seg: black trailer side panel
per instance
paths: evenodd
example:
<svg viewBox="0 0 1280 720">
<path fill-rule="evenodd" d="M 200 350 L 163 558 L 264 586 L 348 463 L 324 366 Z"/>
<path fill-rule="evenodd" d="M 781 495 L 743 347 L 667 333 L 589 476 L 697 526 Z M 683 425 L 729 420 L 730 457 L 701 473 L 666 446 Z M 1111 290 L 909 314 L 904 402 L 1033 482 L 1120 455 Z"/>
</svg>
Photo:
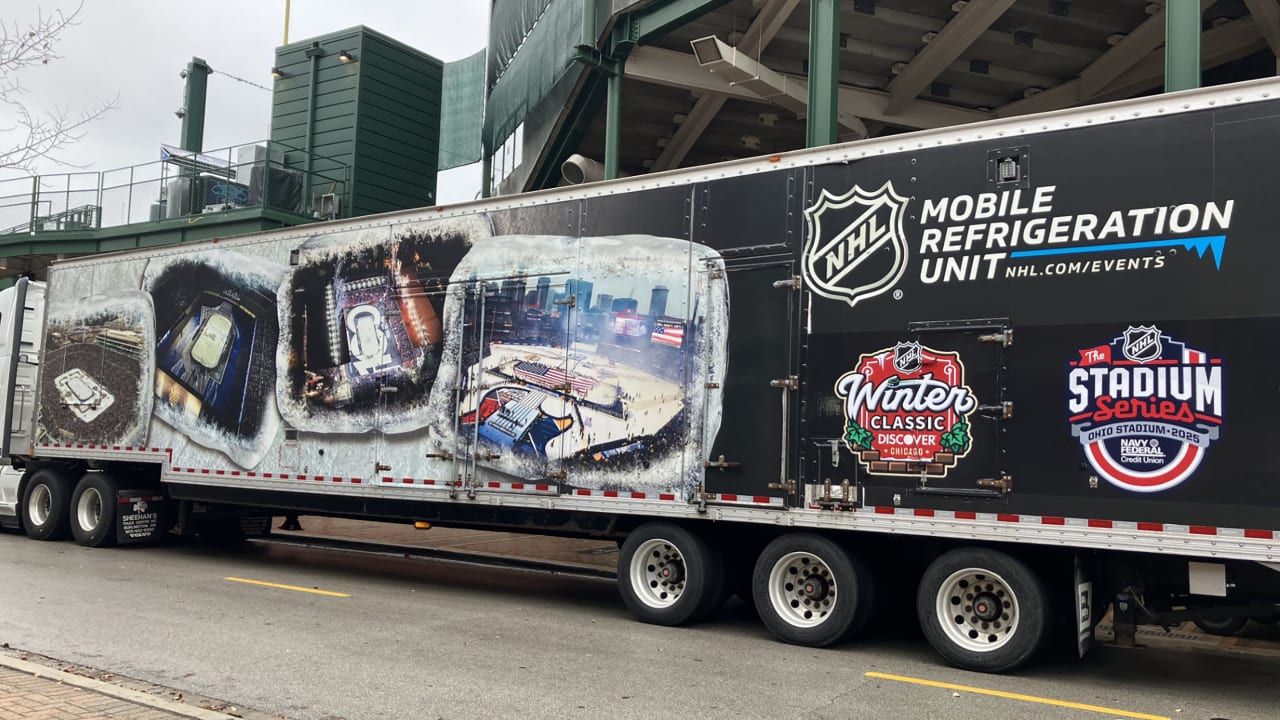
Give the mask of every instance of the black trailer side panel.
<svg viewBox="0 0 1280 720">
<path fill-rule="evenodd" d="M 1280 392 L 1272 367 L 1280 347 L 1280 294 L 1272 278 L 1280 252 L 1274 240 L 1280 212 L 1273 193 L 1280 177 L 1280 101 L 1236 107 L 921 148 L 811 169 L 806 202 L 807 234 L 800 260 L 811 299 L 804 388 L 806 484 L 848 479 L 863 489 L 865 504 L 1245 528 L 1280 528 L 1280 444 L 1275 443 Z"/>
</svg>

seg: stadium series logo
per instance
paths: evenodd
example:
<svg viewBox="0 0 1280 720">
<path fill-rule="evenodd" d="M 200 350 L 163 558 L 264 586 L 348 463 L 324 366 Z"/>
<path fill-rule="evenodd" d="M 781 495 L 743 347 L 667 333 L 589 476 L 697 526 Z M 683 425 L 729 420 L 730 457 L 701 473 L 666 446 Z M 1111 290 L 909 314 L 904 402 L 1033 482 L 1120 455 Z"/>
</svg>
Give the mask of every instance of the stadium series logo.
<svg viewBox="0 0 1280 720">
<path fill-rule="evenodd" d="M 852 307 L 862 300 L 874 297 L 892 288 L 903 277 L 907 264 L 907 242 L 903 227 L 903 220 L 908 199 L 897 194 L 889 181 L 878 189 L 870 192 L 856 186 L 843 195 L 835 195 L 824 189 L 816 202 L 805 211 L 808 234 L 802 265 L 803 280 L 813 292 L 825 298 L 845 301 Z"/>
<path fill-rule="evenodd" d="M 1122 335 L 1103 345 L 1079 350 L 1079 359 L 1071 362 L 1068 377 L 1068 407 L 1072 434 L 1078 438 L 1093 469 L 1109 483 L 1124 490 L 1147 493 L 1163 491 L 1178 486 L 1196 471 L 1210 445 L 1218 439 L 1223 419 L 1222 360 L 1195 349 L 1152 326 L 1129 326 Z"/>
<path fill-rule="evenodd" d="M 979 403 L 964 380 L 964 367 L 957 353 L 937 351 L 915 342 L 906 342 L 860 357 L 855 370 L 844 374 L 836 383 L 835 392 L 844 402 L 846 421 L 844 440 L 849 449 L 856 454 L 870 474 L 944 477 L 973 446 L 968 418 Z"/>
</svg>

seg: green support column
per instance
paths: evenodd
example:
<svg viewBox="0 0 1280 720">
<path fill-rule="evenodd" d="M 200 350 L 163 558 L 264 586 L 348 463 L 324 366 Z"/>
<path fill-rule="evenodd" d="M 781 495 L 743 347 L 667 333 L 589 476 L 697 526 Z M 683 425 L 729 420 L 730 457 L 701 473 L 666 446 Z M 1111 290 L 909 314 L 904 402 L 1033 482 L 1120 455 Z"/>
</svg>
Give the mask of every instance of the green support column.
<svg viewBox="0 0 1280 720">
<path fill-rule="evenodd" d="M 835 143 L 837 135 L 839 37 L 840 31 L 840 0 L 810 0 L 808 106 L 806 142 L 808 147 L 827 145 Z"/>
<path fill-rule="evenodd" d="M 1165 91 L 1170 92 L 1200 87 L 1201 73 L 1200 41 L 1201 33 L 1201 9 L 1199 0 L 1166 0 L 1165 82 Z"/>
<path fill-rule="evenodd" d="M 619 175 L 619 165 L 621 125 L 622 85 L 624 73 L 624 60 L 619 60 L 614 63 L 612 74 L 608 77 L 606 120 L 605 147 L 605 179 L 616 179 Z"/>
<path fill-rule="evenodd" d="M 207 78 L 211 71 L 206 61 L 194 56 L 185 69 L 184 112 L 182 119 L 180 147 L 185 150 L 196 152 L 202 151 L 207 91 Z"/>
<path fill-rule="evenodd" d="M 482 151 L 482 171 L 481 194 L 481 198 L 488 198 L 492 196 L 492 154 L 488 146 L 489 142 L 485 142 Z"/>
</svg>

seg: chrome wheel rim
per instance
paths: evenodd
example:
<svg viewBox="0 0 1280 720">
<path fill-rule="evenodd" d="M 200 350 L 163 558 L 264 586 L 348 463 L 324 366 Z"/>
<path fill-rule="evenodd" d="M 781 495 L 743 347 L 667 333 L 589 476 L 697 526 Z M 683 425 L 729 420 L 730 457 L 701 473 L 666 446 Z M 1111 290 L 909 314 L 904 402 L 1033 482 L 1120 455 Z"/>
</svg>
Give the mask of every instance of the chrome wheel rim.
<svg viewBox="0 0 1280 720">
<path fill-rule="evenodd" d="M 657 609 L 669 608 L 679 601 L 685 589 L 686 574 L 685 559 L 677 547 L 667 539 L 655 538 L 643 542 L 632 557 L 630 572 L 631 584 L 639 600 L 649 607 Z"/>
<path fill-rule="evenodd" d="M 838 599 L 836 578 L 830 566 L 817 555 L 807 552 L 793 552 L 785 555 L 774 564 L 769 577 L 769 596 L 770 602 L 777 615 L 791 625 L 802 628 L 816 627 L 826 621 L 834 610 Z"/>
<path fill-rule="evenodd" d="M 991 652 L 999 649 L 1012 640 L 1018 630 L 1019 608 L 1017 598 L 1007 582 L 997 574 L 981 568 L 966 568 L 952 573 L 941 585 L 936 596 L 936 615 L 947 637 L 959 647 L 974 652 Z"/>
<path fill-rule="evenodd" d="M 86 532 L 92 532 L 98 529 L 102 514 L 102 506 L 103 502 L 101 494 L 96 488 L 88 487 L 81 494 L 77 502 L 76 515 L 79 527 Z"/>
<path fill-rule="evenodd" d="M 28 506 L 27 510 L 29 519 L 37 526 L 43 526 L 49 519 L 52 509 L 52 494 L 47 485 L 37 484 L 32 490 L 28 499 Z"/>
</svg>

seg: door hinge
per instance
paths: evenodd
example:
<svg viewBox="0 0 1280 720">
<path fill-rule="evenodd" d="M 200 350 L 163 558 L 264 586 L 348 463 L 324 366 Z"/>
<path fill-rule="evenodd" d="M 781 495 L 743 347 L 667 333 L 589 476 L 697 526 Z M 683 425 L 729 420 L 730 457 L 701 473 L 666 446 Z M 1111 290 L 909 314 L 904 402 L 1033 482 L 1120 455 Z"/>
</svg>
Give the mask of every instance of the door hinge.
<svg viewBox="0 0 1280 720">
<path fill-rule="evenodd" d="M 976 481 L 976 485 L 980 488 L 997 490 L 1005 494 L 1011 493 L 1013 486 L 1013 478 L 1009 475 L 1003 473 L 999 479 L 982 478 Z"/>
<path fill-rule="evenodd" d="M 391 470 L 391 466 L 389 465 L 378 462 L 375 462 L 375 468 L 374 473 L 375 475 L 382 472 Z"/>
<path fill-rule="evenodd" d="M 722 454 L 715 460 L 708 460 L 704 461 L 704 467 L 707 468 L 730 469 L 739 467 L 740 463 L 726 460 L 724 455 Z"/>
<path fill-rule="evenodd" d="M 796 491 L 796 482 L 793 480 L 788 480 L 784 482 L 771 482 L 766 485 L 767 488 L 773 490 L 782 490 L 790 494 L 794 494 Z"/>
<path fill-rule="evenodd" d="M 554 301 L 553 304 L 558 305 L 563 305 L 572 308 L 576 308 L 576 295 L 569 295 L 567 298 L 559 300 Z"/>
<path fill-rule="evenodd" d="M 1002 331 L 997 333 L 983 334 L 978 336 L 977 339 L 979 342 L 998 343 L 1005 347 L 1010 347 L 1013 343 L 1013 329 L 1007 328 Z"/>
<path fill-rule="evenodd" d="M 794 391 L 799 389 L 799 379 L 797 375 L 791 375 L 785 378 L 783 378 L 770 380 L 769 385 L 774 388 L 783 388 L 789 390 Z"/>
<path fill-rule="evenodd" d="M 546 473 L 546 479 L 556 480 L 563 481 L 567 479 L 567 473 L 562 470 L 558 471 L 554 471 Z"/>
<path fill-rule="evenodd" d="M 993 405 L 980 405 L 977 409 L 980 414 L 1007 420 L 1013 418 L 1013 403 L 1010 401 L 1004 401 L 999 404 Z"/>
<path fill-rule="evenodd" d="M 431 459 L 442 459 L 447 461 L 451 461 L 455 458 L 452 453 L 445 451 L 437 453 L 427 453 L 424 458 Z"/>
<path fill-rule="evenodd" d="M 789 279 L 774 281 L 771 286 L 776 289 L 789 289 L 798 290 L 802 288 L 802 282 L 800 276 L 793 276 Z"/>
<path fill-rule="evenodd" d="M 840 484 L 841 492 L 841 497 L 838 499 L 832 496 L 832 482 L 828 477 L 823 484 L 823 494 L 815 503 L 824 510 L 833 510 L 837 509 L 845 511 L 852 510 L 855 504 L 853 495 L 854 488 L 846 477 Z"/>
</svg>

